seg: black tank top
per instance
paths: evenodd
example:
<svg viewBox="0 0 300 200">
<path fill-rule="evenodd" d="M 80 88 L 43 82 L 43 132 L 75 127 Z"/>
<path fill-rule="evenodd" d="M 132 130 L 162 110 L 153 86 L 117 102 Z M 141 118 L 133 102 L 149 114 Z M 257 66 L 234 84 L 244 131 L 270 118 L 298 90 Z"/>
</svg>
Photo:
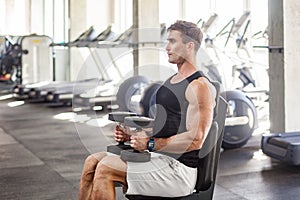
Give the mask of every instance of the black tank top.
<svg viewBox="0 0 300 200">
<path fill-rule="evenodd" d="M 173 76 L 166 80 L 162 86 L 158 90 L 156 96 L 156 114 L 153 132 L 154 133 L 153 137 L 158 138 L 164 138 L 169 137 L 176 134 L 179 134 L 186 131 L 186 119 L 188 104 L 189 104 L 185 96 L 186 90 L 188 85 L 194 80 L 205 76 L 202 71 L 198 71 L 193 74 L 185 79 L 177 83 L 172 83 L 170 82 Z M 164 152 L 159 152 L 173 157 L 189 167 L 197 167 L 200 161 L 198 157 L 199 149 L 194 151 L 189 152 L 182 154 L 171 154 Z"/>
</svg>

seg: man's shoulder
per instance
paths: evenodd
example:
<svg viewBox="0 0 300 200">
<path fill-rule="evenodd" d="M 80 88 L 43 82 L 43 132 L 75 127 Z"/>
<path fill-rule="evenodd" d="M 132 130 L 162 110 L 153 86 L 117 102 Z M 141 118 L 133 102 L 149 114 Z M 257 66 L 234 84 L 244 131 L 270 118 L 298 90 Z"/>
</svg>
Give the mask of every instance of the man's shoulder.
<svg viewBox="0 0 300 200">
<path fill-rule="evenodd" d="M 188 86 L 188 90 L 192 91 L 197 94 L 199 93 L 199 94 L 204 92 L 205 91 L 216 91 L 216 88 L 211 82 L 208 78 L 204 77 L 200 77 L 196 79 L 191 82 Z"/>
<path fill-rule="evenodd" d="M 211 85 L 210 81 L 206 78 L 206 77 L 203 76 L 199 77 L 193 80 L 189 85 L 191 87 L 201 87 Z"/>
</svg>

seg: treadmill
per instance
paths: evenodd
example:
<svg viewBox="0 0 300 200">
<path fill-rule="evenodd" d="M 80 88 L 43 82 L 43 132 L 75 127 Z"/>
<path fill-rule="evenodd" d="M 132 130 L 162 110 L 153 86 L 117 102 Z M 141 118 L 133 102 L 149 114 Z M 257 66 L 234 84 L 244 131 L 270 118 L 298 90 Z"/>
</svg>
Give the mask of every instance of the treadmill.
<svg viewBox="0 0 300 200">
<path fill-rule="evenodd" d="M 111 109 L 114 105 L 116 101 L 116 95 L 115 88 L 118 87 L 117 82 L 110 80 L 112 81 L 107 82 L 103 85 L 99 85 L 93 89 L 85 91 L 81 93 L 76 93 L 73 97 L 74 111 L 90 110 L 91 108 L 94 110 L 106 110 Z M 107 49 L 117 47 L 128 47 L 131 41 L 131 37 L 133 32 L 133 28 L 132 26 L 120 34 L 115 34 L 112 30 L 110 35 L 106 33 L 107 37 L 100 40 L 95 40 L 87 44 L 88 49 L 94 48 L 98 48 Z M 83 45 L 79 45 L 78 47 L 83 47 Z"/>
<path fill-rule="evenodd" d="M 282 133 L 264 134 L 262 137 L 261 144 L 261 148 L 263 152 L 264 153 L 272 158 L 273 158 L 291 165 L 300 165 L 300 132 L 288 132 L 286 133 Z"/>
<path fill-rule="evenodd" d="M 53 88 L 49 89 L 45 92 L 44 91 L 45 96 L 44 98 L 48 105 L 56 106 L 61 105 L 72 105 L 72 102 L 74 95 L 79 95 L 84 92 L 88 90 L 92 90 L 96 88 L 97 87 L 101 87 L 102 84 L 109 83 L 112 81 L 110 80 L 95 78 L 96 79 L 91 79 L 79 81 L 72 82 L 70 88 L 70 84 L 64 85 L 66 84 L 58 84 L 58 87 Z M 78 47 L 76 48 L 84 47 L 88 47 L 89 43 L 94 43 L 103 42 L 107 40 L 112 40 L 115 36 L 116 34 L 111 30 L 113 26 L 109 25 L 106 29 L 99 34 L 95 36 L 91 37 L 91 34 L 93 34 L 93 31 L 89 30 L 88 33 L 89 33 L 87 39 L 83 39 L 77 40 L 69 45 L 69 47 Z M 98 66 L 99 68 L 100 73 L 103 75 L 101 70 L 101 66 Z M 91 52 L 90 48 L 89 51 Z"/>
<path fill-rule="evenodd" d="M 44 81 L 41 81 L 39 82 L 30 83 L 24 84 L 20 84 L 16 85 L 13 89 L 13 93 L 14 97 L 19 98 L 25 98 L 29 97 L 28 94 L 36 89 L 45 88 L 47 87 L 47 85 L 51 87 L 54 85 L 61 83 L 67 83 L 67 81 L 65 82 Z M 64 47 L 68 47 L 69 44 L 72 45 L 76 44 L 79 41 L 85 40 L 89 38 L 89 37 L 94 31 L 94 29 L 92 25 L 88 30 L 85 31 L 77 37 L 74 41 L 67 43 L 52 43 L 48 45 L 51 47 L 60 46 Z"/>
<path fill-rule="evenodd" d="M 80 93 L 79 92 L 75 92 L 73 98 L 73 111 L 95 110 L 95 111 L 100 110 L 106 111 L 109 110 L 113 109 L 113 108 L 116 104 L 116 91 L 117 85 L 118 84 L 113 81 L 105 81 L 107 82 L 103 82 L 103 84 L 99 84 L 95 87 L 89 90 L 86 90 Z"/>
<path fill-rule="evenodd" d="M 53 90 L 48 91 L 46 96 L 45 97 L 45 101 L 50 104 L 48 105 L 51 106 L 70 105 L 72 105 L 72 102 L 74 95 L 79 95 L 85 93 L 86 91 L 93 90 L 97 87 L 98 84 L 101 88 L 101 86 L 111 82 L 110 80 L 103 80 L 99 81 L 98 79 L 94 79 L 94 82 L 93 80 L 86 82 L 80 82 L 78 85 L 78 81 L 70 87 L 60 87 Z"/>
<path fill-rule="evenodd" d="M 14 93 L 18 96 L 22 95 L 22 96 L 26 95 L 30 100 L 30 102 L 38 102 L 47 101 L 48 104 L 52 102 L 61 105 L 69 105 L 73 98 L 64 98 L 64 102 L 60 102 L 60 94 L 72 94 L 75 86 L 82 89 L 83 88 L 89 89 L 96 86 L 99 81 L 104 81 L 97 78 L 90 78 L 92 79 L 87 79 L 75 81 L 63 81 L 57 82 L 58 81 L 49 82 L 45 82 L 30 84 L 22 85 L 14 89 Z M 83 33 L 75 40 L 69 43 L 51 44 L 51 46 L 57 46 L 76 47 L 80 44 L 87 43 L 94 40 L 100 39 L 104 39 L 110 36 L 111 30 L 111 26 L 109 26 L 103 31 L 100 34 L 96 35 L 93 27 L 91 26 L 88 30 Z M 52 98 L 53 94 L 56 98 Z"/>
<path fill-rule="evenodd" d="M 94 89 L 94 93 L 85 94 L 87 93 L 80 94 L 76 94 L 73 100 L 74 102 L 73 111 L 92 110 L 101 111 L 105 110 L 112 109 L 116 106 L 116 92 L 114 88 L 118 87 L 116 83 L 111 82 L 112 85 L 110 90 L 104 91 L 101 88 L 101 85 L 98 89 Z M 132 26 L 126 31 L 112 39 L 98 42 L 93 42 L 89 44 L 89 47 L 94 48 L 109 48 L 126 47 L 130 47 L 137 44 L 133 44 L 132 34 L 134 30 Z M 141 45 L 149 44 L 153 44 L 157 45 L 160 44 L 164 44 L 164 40 L 166 39 L 166 24 L 162 23 L 160 26 L 161 41 L 142 42 Z M 136 79 L 131 81 L 137 81 L 137 83 L 149 83 L 142 78 L 136 77 Z M 103 86 L 102 88 L 104 88 L 107 86 Z"/>
<path fill-rule="evenodd" d="M 79 42 L 92 40 L 94 36 L 96 31 L 95 30 L 93 26 L 90 26 L 89 28 L 82 33 L 73 41 L 67 42 L 68 43 L 62 42 L 64 43 L 53 43 L 49 45 L 53 47 L 57 46 L 61 46 L 66 47 L 76 46 Z"/>
<path fill-rule="evenodd" d="M 73 91 L 73 89 L 76 85 L 80 85 L 83 87 L 90 87 L 95 85 L 99 80 L 100 79 L 94 78 L 90 79 L 86 79 L 77 81 L 54 82 L 44 85 L 42 85 L 38 87 L 30 87 L 31 85 L 26 88 L 30 88 L 30 89 L 28 93 L 28 97 L 31 103 L 32 102 L 39 102 L 44 101 L 47 99 L 46 97 L 49 92 L 54 92 L 58 90 L 63 91 L 61 90 L 68 91 Z"/>
</svg>

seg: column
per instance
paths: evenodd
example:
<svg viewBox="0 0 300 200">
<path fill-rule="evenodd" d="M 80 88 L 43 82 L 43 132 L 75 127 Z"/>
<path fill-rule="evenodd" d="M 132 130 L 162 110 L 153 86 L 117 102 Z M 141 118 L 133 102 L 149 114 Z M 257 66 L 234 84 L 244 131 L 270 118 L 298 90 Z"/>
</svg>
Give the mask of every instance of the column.
<svg viewBox="0 0 300 200">
<path fill-rule="evenodd" d="M 284 53 L 283 48 L 284 44 L 283 25 L 283 5 L 282 0 L 269 0 L 269 25 L 268 29 L 269 33 L 269 73 L 270 93 L 270 97 L 269 101 L 270 105 L 270 112 L 269 110 L 270 118 L 270 132 L 281 132 L 285 131 L 285 89 Z"/>
<path fill-rule="evenodd" d="M 133 16 L 133 20 L 135 27 L 138 27 L 138 34 L 137 38 L 139 43 L 155 41 L 160 41 L 160 35 L 159 12 L 159 0 L 134 0 L 134 5 L 138 8 Z M 160 73 L 159 64 L 159 58 L 160 46 L 153 44 L 139 44 L 138 58 L 135 58 L 135 65 L 135 74 L 144 75 L 153 80 L 160 78 L 159 71 Z M 138 69 L 136 65 L 136 64 L 138 64 Z"/>
<path fill-rule="evenodd" d="M 299 14 L 300 6 L 300 2 L 297 0 L 285 0 L 284 3 L 284 61 L 283 59 L 284 67 L 284 87 L 285 117 L 285 131 L 300 131 L 299 115 L 300 113 L 300 86 L 300 69 L 299 65 L 300 61 L 300 39 L 299 35 L 300 31 L 300 18 Z"/>
<path fill-rule="evenodd" d="M 296 0 L 288 0 L 283 2 L 282 0 L 269 0 L 269 61 L 270 65 L 269 69 L 270 83 L 270 121 L 271 125 L 270 130 L 272 132 L 283 132 L 300 131 L 299 115 L 300 111 L 300 94 L 299 96 L 300 72 L 299 66 L 300 59 L 299 55 L 300 51 L 300 38 L 297 34 L 300 30 L 299 26 L 300 20 L 299 15 L 300 3 Z"/>
</svg>

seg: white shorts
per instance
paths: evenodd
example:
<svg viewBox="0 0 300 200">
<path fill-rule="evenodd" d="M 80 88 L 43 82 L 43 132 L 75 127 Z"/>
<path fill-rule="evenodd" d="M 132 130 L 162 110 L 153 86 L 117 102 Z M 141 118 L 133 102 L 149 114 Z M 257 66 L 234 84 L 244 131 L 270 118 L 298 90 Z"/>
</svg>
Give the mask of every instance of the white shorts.
<svg viewBox="0 0 300 200">
<path fill-rule="evenodd" d="M 148 196 L 175 197 L 185 196 L 191 194 L 194 190 L 197 178 L 197 168 L 191 168 L 186 166 L 175 159 L 171 157 L 164 155 L 156 153 L 151 152 L 151 161 L 143 163 L 131 162 L 127 162 L 128 167 L 127 170 L 127 179 L 128 187 L 127 194 L 133 195 L 138 194 Z"/>
</svg>

